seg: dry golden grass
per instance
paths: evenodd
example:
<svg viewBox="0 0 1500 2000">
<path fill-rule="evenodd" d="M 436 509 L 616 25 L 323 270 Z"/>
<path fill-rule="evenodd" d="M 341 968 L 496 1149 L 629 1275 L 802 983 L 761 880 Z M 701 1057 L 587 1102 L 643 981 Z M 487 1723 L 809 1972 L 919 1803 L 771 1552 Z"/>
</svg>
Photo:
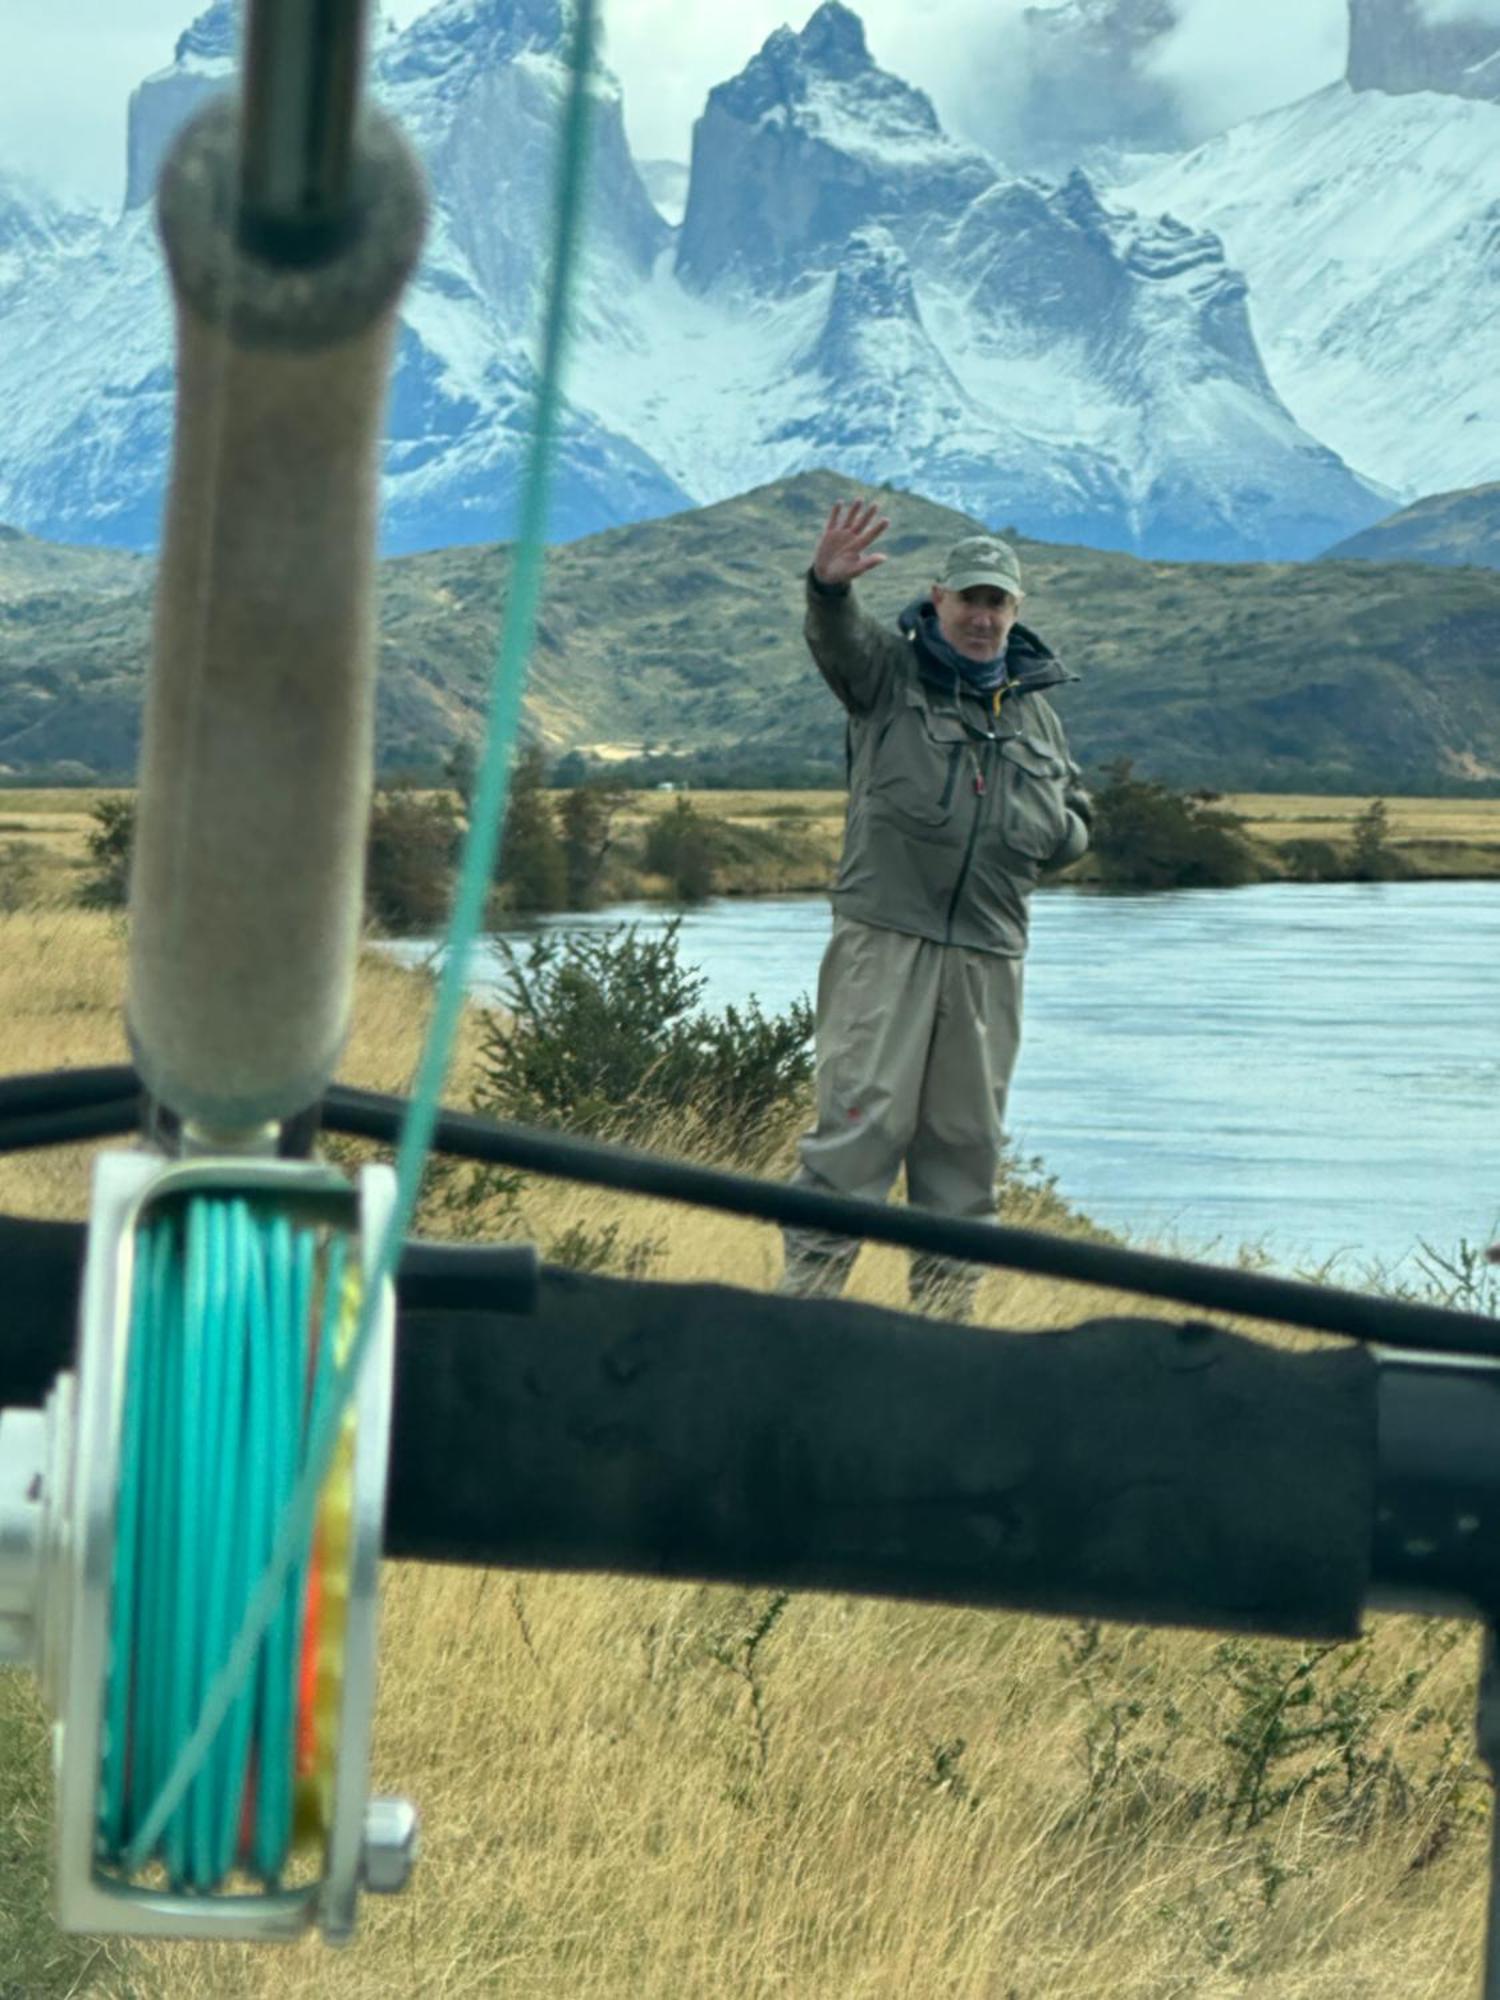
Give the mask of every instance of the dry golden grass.
<svg viewBox="0 0 1500 2000">
<path fill-rule="evenodd" d="M 387 1571 L 375 1783 L 413 1793 L 425 1812 L 425 1855 L 406 1897 L 366 1903 L 360 1936 L 348 1950 L 63 1945 L 49 1930 L 41 1904 L 45 1741 L 26 1686 L 0 1678 L 0 1991 L 39 2000 L 89 1993 L 141 2000 L 361 2000 L 506 1995 L 515 2000 L 715 2000 L 726 1994 L 797 2000 L 1220 2000 L 1452 2000 L 1475 1989 L 1483 1895 L 1485 1790 L 1470 1752 L 1476 1640 L 1465 1628 L 1383 1618 L 1360 1647 L 1320 1655 L 1293 1645 L 1250 1645 L 1226 1656 L 1217 1639 L 810 1595 L 781 1605 L 766 1592 L 394 1565 Z M 0 1071 L 118 1060 L 123 933 L 117 920 L 74 912 L 0 918 Z M 1285 1718 L 1345 1715 L 1353 1757 L 1249 1828 L 1226 1810 L 1233 1733 L 1249 1713 L 1234 1681 L 1287 1675 L 1303 1660 L 1316 1703 Z M 628 1232 L 667 1237 L 662 1275 L 764 1284 L 777 1267 L 773 1235 L 755 1225 L 561 1190 L 542 1196 L 544 1225 L 622 1217 Z M 359 1026 L 344 1075 L 397 1090 L 410 1076 L 426 1008 L 421 983 L 373 959 L 360 968 Z M 86 1150 L 0 1162 L 0 1209 L 82 1215 Z M 1115 1303 L 1031 1280 L 993 1279 L 983 1314 L 997 1327 L 1055 1326 Z M 896 1304 L 903 1274 L 894 1253 L 865 1253 L 855 1291 Z M 1306 1757 L 1269 1764 L 1272 1779 L 1306 1770 Z"/>
<path fill-rule="evenodd" d="M 1391 797 L 1386 802 L 1391 845 L 1413 874 L 1422 877 L 1489 878 L 1500 874 L 1500 799 L 1419 798 Z M 1249 794 L 1228 797 L 1224 803 L 1246 819 L 1251 836 L 1274 847 L 1291 840 L 1320 839 L 1345 847 L 1352 842 L 1355 822 L 1372 802 L 1365 797 Z"/>
</svg>

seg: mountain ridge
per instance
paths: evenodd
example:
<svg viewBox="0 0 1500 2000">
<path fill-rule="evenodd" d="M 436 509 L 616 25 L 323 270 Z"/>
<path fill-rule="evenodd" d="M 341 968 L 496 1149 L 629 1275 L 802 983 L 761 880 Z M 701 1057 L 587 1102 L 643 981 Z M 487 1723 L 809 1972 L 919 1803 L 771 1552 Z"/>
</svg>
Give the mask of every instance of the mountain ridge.
<svg viewBox="0 0 1500 2000">
<path fill-rule="evenodd" d="M 1058 697 L 1076 755 L 1091 766 L 1122 755 L 1173 783 L 1227 790 L 1462 793 L 1500 789 L 1500 575 L 1340 560 L 1301 565 L 1175 565 L 1016 537 L 1029 588 L 1025 615 L 1083 678 Z M 801 635 L 803 573 L 830 504 L 864 490 L 891 513 L 887 564 L 859 588 L 872 614 L 887 619 L 928 584 L 947 545 L 975 526 L 972 518 L 909 493 L 868 487 L 823 469 L 670 518 L 619 526 L 553 552 L 526 702 L 526 732 L 552 752 L 695 754 L 728 767 L 841 777 L 842 716 L 810 664 Z M 107 550 L 59 550 L 24 536 L 0 539 L 0 774 L 40 782 L 61 768 L 72 777 L 120 778 L 134 767 L 149 629 L 150 563 Z M 435 770 L 450 745 L 480 728 L 510 551 L 469 546 L 390 558 L 380 566 L 378 737 L 380 767 Z"/>
<path fill-rule="evenodd" d="M 1500 569 L 1500 481 L 1427 497 L 1325 552 L 1325 560 L 1362 560 L 1416 562 L 1449 567 L 1472 566 Z"/>
</svg>

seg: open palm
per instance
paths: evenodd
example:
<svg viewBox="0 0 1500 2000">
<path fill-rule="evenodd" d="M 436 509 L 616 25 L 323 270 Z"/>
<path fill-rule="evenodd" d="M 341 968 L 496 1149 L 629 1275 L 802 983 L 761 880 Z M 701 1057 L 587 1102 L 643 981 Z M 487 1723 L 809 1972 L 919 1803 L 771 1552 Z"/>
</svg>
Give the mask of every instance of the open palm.
<svg viewBox="0 0 1500 2000">
<path fill-rule="evenodd" d="M 834 503 L 815 551 L 812 564 L 813 573 L 819 582 L 832 586 L 849 584 L 887 560 L 882 553 L 869 553 L 872 545 L 889 527 L 889 519 L 880 515 L 874 504 L 856 502 Z"/>
</svg>

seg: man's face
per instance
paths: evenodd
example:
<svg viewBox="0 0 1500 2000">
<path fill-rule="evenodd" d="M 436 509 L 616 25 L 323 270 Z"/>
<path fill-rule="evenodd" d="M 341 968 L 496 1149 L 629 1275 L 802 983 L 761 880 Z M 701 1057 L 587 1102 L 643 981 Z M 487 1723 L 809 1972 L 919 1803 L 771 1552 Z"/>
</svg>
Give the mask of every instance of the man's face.
<svg viewBox="0 0 1500 2000">
<path fill-rule="evenodd" d="M 941 634 L 960 655 L 979 663 L 990 663 L 1003 655 L 1019 609 L 1017 598 L 997 587 L 980 584 L 958 592 L 934 584 L 932 597 Z"/>
</svg>

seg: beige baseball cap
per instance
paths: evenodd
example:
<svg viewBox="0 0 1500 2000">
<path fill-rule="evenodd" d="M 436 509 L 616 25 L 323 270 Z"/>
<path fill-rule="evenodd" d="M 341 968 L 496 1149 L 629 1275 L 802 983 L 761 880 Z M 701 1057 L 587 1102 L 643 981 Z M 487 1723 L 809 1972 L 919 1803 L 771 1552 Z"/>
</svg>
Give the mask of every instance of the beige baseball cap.
<svg viewBox="0 0 1500 2000">
<path fill-rule="evenodd" d="M 990 536 L 974 536 L 960 540 L 949 550 L 936 581 L 945 588 L 957 591 L 985 585 L 1006 591 L 1018 599 L 1023 596 L 1020 562 L 1015 552 L 1005 541 Z"/>
</svg>

